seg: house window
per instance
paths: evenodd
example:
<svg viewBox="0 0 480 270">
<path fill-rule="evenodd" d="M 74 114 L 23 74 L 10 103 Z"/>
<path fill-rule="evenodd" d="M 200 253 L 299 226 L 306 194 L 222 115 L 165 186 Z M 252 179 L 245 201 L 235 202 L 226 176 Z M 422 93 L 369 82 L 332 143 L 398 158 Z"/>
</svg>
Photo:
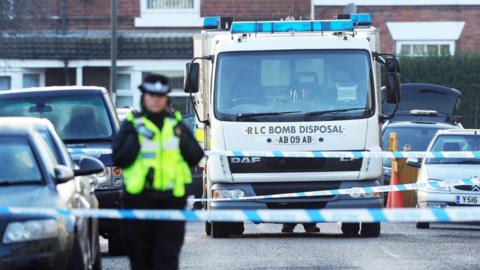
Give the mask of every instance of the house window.
<svg viewBox="0 0 480 270">
<path fill-rule="evenodd" d="M 140 17 L 135 18 L 135 26 L 138 27 L 202 27 L 202 20 L 200 16 L 200 0 L 136 0 L 140 1 L 141 9 Z"/>
<path fill-rule="evenodd" d="M 194 7 L 194 1 L 192 0 L 147 0 L 147 9 L 158 9 L 162 10 L 169 9 L 193 9 Z"/>
<path fill-rule="evenodd" d="M 397 52 L 400 56 L 419 57 L 424 57 L 428 56 L 432 57 L 449 56 L 454 53 L 454 44 L 447 43 L 443 44 L 438 44 L 432 43 L 428 44 L 416 43 L 409 44 L 408 42 L 398 42 L 397 47 Z"/>
<path fill-rule="evenodd" d="M 165 71 L 146 72 L 141 75 L 144 77 L 150 74 L 158 74 L 166 76 L 170 79 L 170 83 L 172 87 L 172 93 L 169 94 L 170 100 L 174 109 L 181 112 L 183 115 L 192 114 L 193 110 L 191 102 L 189 98 L 189 94 L 184 93 L 183 89 L 184 71 L 178 70 L 169 70 Z"/>
<path fill-rule="evenodd" d="M 0 90 L 7 90 L 11 89 L 11 77 L 9 76 L 0 76 Z"/>
<path fill-rule="evenodd" d="M 34 74 L 23 74 L 22 83 L 23 88 L 38 87 L 40 86 L 40 74 L 32 73 Z"/>
<path fill-rule="evenodd" d="M 460 21 L 450 21 L 426 22 L 420 21 L 418 22 L 387 22 L 386 24 L 392 38 L 395 42 L 395 53 L 398 55 L 414 57 L 427 57 L 425 56 L 436 57 L 455 55 L 455 43 L 460 37 L 466 22 Z"/>
<path fill-rule="evenodd" d="M 133 98 L 131 88 L 131 75 L 129 74 L 117 74 L 117 82 L 116 103 L 116 107 L 132 107 L 133 105 Z"/>
</svg>

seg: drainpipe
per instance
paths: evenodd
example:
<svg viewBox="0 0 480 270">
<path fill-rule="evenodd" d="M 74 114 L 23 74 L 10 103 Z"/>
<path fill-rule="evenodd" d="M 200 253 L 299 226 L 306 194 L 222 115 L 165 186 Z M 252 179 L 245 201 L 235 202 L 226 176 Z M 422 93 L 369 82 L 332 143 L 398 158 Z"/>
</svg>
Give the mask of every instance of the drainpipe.
<svg viewBox="0 0 480 270">
<path fill-rule="evenodd" d="M 114 105 L 116 105 L 116 91 L 117 85 L 116 87 L 117 67 L 117 13 L 116 0 L 111 0 L 111 50 L 110 48 L 111 56 L 110 79 L 110 93 L 111 99 Z"/>
<path fill-rule="evenodd" d="M 315 0 L 311 0 L 310 11 L 310 20 L 315 20 Z"/>
<path fill-rule="evenodd" d="M 70 85 L 69 74 L 69 62 L 66 58 L 64 61 L 64 79 L 65 85 Z"/>
</svg>

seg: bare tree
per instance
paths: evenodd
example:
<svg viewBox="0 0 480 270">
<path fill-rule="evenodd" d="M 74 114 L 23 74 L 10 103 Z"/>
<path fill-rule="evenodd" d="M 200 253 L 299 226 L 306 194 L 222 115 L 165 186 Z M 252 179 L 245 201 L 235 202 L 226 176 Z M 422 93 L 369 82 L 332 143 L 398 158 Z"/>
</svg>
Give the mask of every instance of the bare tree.
<svg viewBox="0 0 480 270">
<path fill-rule="evenodd" d="M 53 22 L 56 17 L 57 10 L 55 0 L 0 0 L 0 33 L 5 34 L 15 35 L 26 32 L 35 31 L 42 27 L 44 27 Z"/>
</svg>

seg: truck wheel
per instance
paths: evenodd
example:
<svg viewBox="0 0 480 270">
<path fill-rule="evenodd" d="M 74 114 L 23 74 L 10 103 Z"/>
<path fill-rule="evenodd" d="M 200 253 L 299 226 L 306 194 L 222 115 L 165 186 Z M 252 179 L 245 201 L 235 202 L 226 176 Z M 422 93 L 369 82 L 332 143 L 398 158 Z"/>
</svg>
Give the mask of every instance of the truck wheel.
<svg viewBox="0 0 480 270">
<path fill-rule="evenodd" d="M 92 270 L 102 270 L 102 263 L 101 256 L 100 245 L 98 237 L 97 236 L 96 245 L 96 253 L 92 268 Z"/>
<path fill-rule="evenodd" d="M 72 253 L 69 264 L 69 269 L 78 270 L 87 270 L 89 269 L 88 264 L 89 263 L 84 261 L 84 253 L 82 250 L 80 241 L 78 239 L 78 235 L 74 236 L 74 240 Z"/>
<path fill-rule="evenodd" d="M 379 237 L 381 229 L 381 224 L 378 222 L 374 223 L 362 223 L 361 234 L 361 236 L 366 237 Z"/>
<path fill-rule="evenodd" d="M 205 232 L 207 236 L 210 236 L 212 232 L 212 227 L 210 222 L 205 222 Z"/>
<path fill-rule="evenodd" d="M 124 245 L 122 236 L 120 232 L 111 232 L 113 233 L 109 234 L 108 241 L 108 255 L 111 256 L 122 256 L 127 255 L 127 253 Z"/>
<path fill-rule="evenodd" d="M 343 235 L 351 237 L 352 236 L 358 235 L 360 228 L 360 223 L 342 223 L 342 227 L 341 228 Z"/>
<path fill-rule="evenodd" d="M 416 224 L 416 228 L 419 229 L 429 229 L 430 225 L 430 223 L 426 222 L 417 222 Z"/>
<path fill-rule="evenodd" d="M 239 223 L 219 222 L 212 222 L 211 225 L 211 234 L 213 238 L 226 238 L 232 235 L 242 235 L 244 231 L 244 227 L 243 223 Z"/>
</svg>

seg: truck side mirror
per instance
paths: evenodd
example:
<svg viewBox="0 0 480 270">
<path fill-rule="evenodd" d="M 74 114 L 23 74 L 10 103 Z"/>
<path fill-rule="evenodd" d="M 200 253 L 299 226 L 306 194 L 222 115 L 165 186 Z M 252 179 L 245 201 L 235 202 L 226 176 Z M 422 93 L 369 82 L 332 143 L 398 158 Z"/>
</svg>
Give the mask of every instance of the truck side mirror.
<svg viewBox="0 0 480 270">
<path fill-rule="evenodd" d="M 400 76 L 398 73 L 392 72 L 388 72 L 386 76 L 386 99 L 387 103 L 392 104 L 396 104 L 400 103 Z"/>
<path fill-rule="evenodd" d="M 199 63 L 198 63 L 192 62 L 194 63 L 187 63 L 185 71 L 184 90 L 184 92 L 189 93 L 197 93 L 199 90 L 199 75 L 200 67 Z"/>
</svg>

